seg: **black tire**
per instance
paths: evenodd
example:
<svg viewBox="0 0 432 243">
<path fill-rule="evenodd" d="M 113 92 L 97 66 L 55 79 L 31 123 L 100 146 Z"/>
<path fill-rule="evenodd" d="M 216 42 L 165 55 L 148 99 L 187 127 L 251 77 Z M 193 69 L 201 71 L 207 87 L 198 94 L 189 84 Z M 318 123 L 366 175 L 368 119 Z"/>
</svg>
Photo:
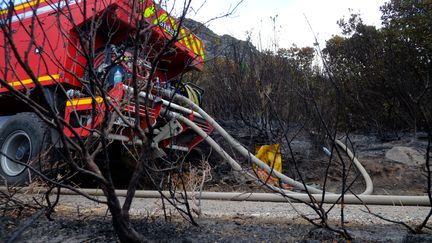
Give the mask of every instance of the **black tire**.
<svg viewBox="0 0 432 243">
<path fill-rule="evenodd" d="M 50 141 L 50 134 L 47 126 L 35 113 L 27 112 L 23 112 L 10 117 L 8 121 L 5 123 L 0 131 L 0 181 L 7 185 L 24 185 L 32 181 L 32 175 L 36 175 L 26 166 L 14 162 L 14 160 L 18 160 L 36 169 L 40 170 L 43 159 L 39 160 L 41 152 L 45 150 Z"/>
</svg>

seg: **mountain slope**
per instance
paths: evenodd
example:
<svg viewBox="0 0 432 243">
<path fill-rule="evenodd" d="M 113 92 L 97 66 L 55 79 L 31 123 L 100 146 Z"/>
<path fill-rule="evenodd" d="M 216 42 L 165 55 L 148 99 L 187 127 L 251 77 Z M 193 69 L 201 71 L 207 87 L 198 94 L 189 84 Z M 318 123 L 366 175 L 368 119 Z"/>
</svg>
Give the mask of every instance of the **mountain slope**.
<svg viewBox="0 0 432 243">
<path fill-rule="evenodd" d="M 215 33 L 203 24 L 199 22 L 195 21 L 191 19 L 184 19 L 184 26 L 188 28 L 195 34 L 204 42 L 205 46 L 205 51 L 206 59 L 212 58 L 218 56 L 231 56 L 229 55 L 232 51 L 232 47 L 234 46 L 242 48 L 251 48 L 254 52 L 256 49 L 251 43 L 247 41 L 239 40 L 229 35 L 224 35 L 220 36 Z"/>
</svg>

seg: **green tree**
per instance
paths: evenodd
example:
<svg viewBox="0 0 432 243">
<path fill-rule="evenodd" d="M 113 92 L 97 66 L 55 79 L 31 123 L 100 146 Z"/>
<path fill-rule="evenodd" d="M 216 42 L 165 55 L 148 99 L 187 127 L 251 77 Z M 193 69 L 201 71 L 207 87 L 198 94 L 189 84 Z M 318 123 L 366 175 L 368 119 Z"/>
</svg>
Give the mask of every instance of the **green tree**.
<svg viewBox="0 0 432 243">
<path fill-rule="evenodd" d="M 384 26 L 383 31 L 386 36 L 387 45 L 389 49 L 388 63 L 393 66 L 391 75 L 394 77 L 399 77 L 399 88 L 400 92 L 403 97 L 403 104 L 408 112 L 420 123 L 422 127 L 428 127 L 432 117 L 431 111 L 432 99 L 431 81 L 432 73 L 432 0 L 392 0 L 381 7 L 383 24 Z"/>
<path fill-rule="evenodd" d="M 386 30 L 394 34 L 398 39 L 402 41 L 407 45 L 413 46 L 416 50 L 420 59 L 419 61 L 427 63 L 430 65 L 431 61 L 432 45 L 432 0 L 392 0 L 381 7 L 383 24 L 384 24 Z"/>
<path fill-rule="evenodd" d="M 358 120 L 368 120 L 366 125 L 370 126 L 371 122 L 379 127 L 392 128 L 396 129 L 421 126 L 422 128 L 426 124 L 421 107 L 429 107 L 431 100 L 430 79 L 431 75 L 430 44 L 431 13 L 426 9 L 431 7 L 425 3 L 428 1 L 391 1 L 382 7 L 384 28 L 380 29 L 363 24 L 359 15 L 354 14 L 347 20 L 338 21 L 344 36 L 335 36 L 327 42 L 324 51 L 329 66 L 346 101 L 346 112 L 352 113 Z"/>
</svg>

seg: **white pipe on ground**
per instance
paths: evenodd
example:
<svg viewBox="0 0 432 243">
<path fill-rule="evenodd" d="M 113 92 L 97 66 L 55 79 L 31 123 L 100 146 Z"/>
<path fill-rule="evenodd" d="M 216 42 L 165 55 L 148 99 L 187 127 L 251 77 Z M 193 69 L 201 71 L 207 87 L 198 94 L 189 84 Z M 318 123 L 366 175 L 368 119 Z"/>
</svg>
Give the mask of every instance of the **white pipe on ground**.
<svg viewBox="0 0 432 243">
<path fill-rule="evenodd" d="M 172 112 L 168 112 L 167 115 L 179 120 L 187 125 L 206 141 L 209 145 L 227 161 L 235 171 L 243 171 L 242 166 L 238 163 L 217 143 L 206 133 L 199 127 L 194 123 L 188 119 L 177 113 Z M 263 168 L 269 173 L 280 178 L 284 182 L 297 188 L 304 189 L 304 185 L 301 183 L 290 178 L 279 172 L 274 170 L 269 166 L 251 154 L 249 154 L 254 163 Z M 308 188 L 309 192 L 314 193 L 321 193 L 322 191 L 315 188 L 312 187 Z"/>
<path fill-rule="evenodd" d="M 362 175 L 366 183 L 366 188 L 362 195 L 369 195 L 373 193 L 373 184 L 372 180 L 367 172 L 360 162 L 354 155 L 350 149 L 343 143 L 339 140 L 336 139 L 335 141 L 337 145 L 341 147 L 350 158 L 353 162 L 359 171 Z"/>
<path fill-rule="evenodd" d="M 311 203 L 311 197 L 314 202 L 322 202 L 332 204 L 340 202 L 340 195 L 332 194 L 326 194 L 323 201 L 322 198 L 322 194 L 311 194 L 310 197 L 306 194 L 288 194 L 285 196 L 273 193 L 259 193 L 225 192 L 187 192 L 188 198 L 192 198 L 204 200 L 218 200 L 241 201 L 274 202 L 304 202 Z M 429 198 L 426 196 L 410 196 L 388 195 L 344 195 L 344 204 L 373 205 L 413 206 L 430 206 Z M 135 198 L 161 198 L 161 195 L 159 191 L 148 191 L 138 190 L 135 194 Z M 97 197 L 104 196 L 103 191 L 99 189 L 77 189 L 80 193 L 84 193 L 88 195 Z M 18 189 L 22 192 L 28 194 L 33 192 L 38 193 L 44 193 L 48 190 L 45 188 L 35 188 L 25 187 Z M 63 188 L 60 194 L 67 195 L 78 195 L 76 192 Z M 116 190 L 116 195 L 120 197 L 125 197 L 127 193 L 127 190 Z M 175 193 L 178 198 L 185 198 L 184 192 Z M 0 187 L 0 191 L 7 193 L 10 191 L 7 187 Z M 167 197 L 171 197 L 171 193 L 167 191 L 161 192 Z"/>
<path fill-rule="evenodd" d="M 209 115 L 202 109 L 194 103 L 187 98 L 180 95 L 174 94 L 173 98 L 177 101 L 182 102 L 186 104 L 191 107 L 193 111 L 197 112 L 212 126 L 240 153 L 246 158 L 251 159 L 253 163 L 254 163 L 269 173 L 286 183 L 294 186 L 299 189 L 306 190 L 310 193 L 322 193 L 322 190 L 317 189 L 313 187 L 308 186 L 294 180 L 273 169 L 265 163 L 258 159 L 245 148 L 229 134 Z M 337 140 L 336 143 L 343 148 L 359 170 L 362 175 L 365 179 L 366 184 L 366 188 L 364 192 L 359 195 L 367 195 L 373 193 L 373 185 L 372 181 L 370 177 L 364 168 L 359 161 L 355 158 L 353 154 L 344 144 Z M 201 134 L 197 131 L 202 129 L 196 126 L 198 129 L 194 128 L 192 129 Z M 168 92 L 165 92 L 165 95 L 173 95 Z"/>
</svg>

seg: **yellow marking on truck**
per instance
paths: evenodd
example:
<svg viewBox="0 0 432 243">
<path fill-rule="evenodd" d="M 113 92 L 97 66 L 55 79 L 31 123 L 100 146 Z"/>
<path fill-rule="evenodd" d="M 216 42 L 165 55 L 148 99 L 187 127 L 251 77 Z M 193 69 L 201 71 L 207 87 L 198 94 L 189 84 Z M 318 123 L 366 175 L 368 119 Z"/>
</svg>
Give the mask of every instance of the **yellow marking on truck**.
<svg viewBox="0 0 432 243">
<path fill-rule="evenodd" d="M 169 17 L 169 19 L 171 23 L 172 27 L 174 30 L 175 31 L 177 32 L 178 31 L 178 27 L 175 19 L 171 17 Z"/>
<path fill-rule="evenodd" d="M 193 50 L 195 54 L 199 55 L 198 49 L 197 48 L 195 44 L 194 37 L 191 33 L 189 36 L 189 37 Z"/>
<path fill-rule="evenodd" d="M 163 14 L 158 17 L 158 18 L 153 21 L 154 24 L 157 25 L 160 23 L 161 23 L 165 22 L 168 18 L 168 14 L 167 13 L 163 13 Z"/>
<path fill-rule="evenodd" d="M 154 23 L 152 24 L 160 26 L 164 31 L 166 33 L 172 36 L 174 35 L 177 30 L 177 27 L 174 20 L 166 13 L 164 13 L 152 22 Z"/>
<path fill-rule="evenodd" d="M 181 36 L 182 34 L 181 41 L 182 39 L 185 43 L 187 48 L 189 49 L 191 48 L 188 40 L 187 37 L 186 33 L 185 28 L 182 27 L 181 30 Z"/>
<path fill-rule="evenodd" d="M 55 74 L 55 75 L 48 76 L 50 75 L 45 76 L 41 76 L 37 78 L 38 82 L 43 83 L 41 82 L 50 81 L 56 80 L 60 78 L 60 74 Z M 9 82 L 9 85 L 15 87 L 15 86 L 26 85 L 34 83 L 32 79 L 25 79 L 25 80 Z"/>
<path fill-rule="evenodd" d="M 93 100 L 96 102 L 94 103 L 101 103 L 103 102 L 103 98 L 101 97 L 97 97 L 93 99 L 93 98 L 89 97 L 91 98 L 84 98 L 74 99 L 66 102 L 66 106 L 70 106 L 87 105 L 92 104 Z"/>
<path fill-rule="evenodd" d="M 178 42 L 186 46 L 186 48 L 193 51 L 196 55 L 200 55 L 203 60 L 204 58 L 204 52 L 201 45 L 201 42 L 190 33 L 188 37 L 185 27 L 180 27 L 180 37 L 178 38 Z M 153 21 L 153 25 L 159 25 L 163 28 L 165 32 L 173 36 L 177 30 L 178 32 L 178 26 L 176 20 L 170 16 L 166 13 L 162 13 L 161 15 L 156 17 Z M 156 14 L 157 11 L 155 3 L 150 6 L 144 10 L 144 17 L 147 18 L 151 17 Z M 171 25 L 172 29 L 168 25 L 167 21 L 169 21 Z"/>
<path fill-rule="evenodd" d="M 28 7 L 31 7 L 37 4 L 38 2 L 39 4 L 45 2 L 45 0 L 35 0 L 37 1 L 28 2 L 15 6 L 14 7 L 14 11 L 18 11 Z M 5 10 L 1 10 L 0 13 L 1 15 L 6 14 L 8 13 L 8 9 L 3 9 Z"/>
<path fill-rule="evenodd" d="M 144 16 L 145 18 L 149 18 L 150 17 L 156 13 L 156 8 L 154 4 L 152 5 L 151 6 L 146 8 L 144 11 Z"/>
<path fill-rule="evenodd" d="M 204 60 L 204 55 L 203 46 L 201 45 L 201 41 L 197 38 L 195 39 L 197 46 L 197 47 L 200 53 L 201 58 Z"/>
</svg>

